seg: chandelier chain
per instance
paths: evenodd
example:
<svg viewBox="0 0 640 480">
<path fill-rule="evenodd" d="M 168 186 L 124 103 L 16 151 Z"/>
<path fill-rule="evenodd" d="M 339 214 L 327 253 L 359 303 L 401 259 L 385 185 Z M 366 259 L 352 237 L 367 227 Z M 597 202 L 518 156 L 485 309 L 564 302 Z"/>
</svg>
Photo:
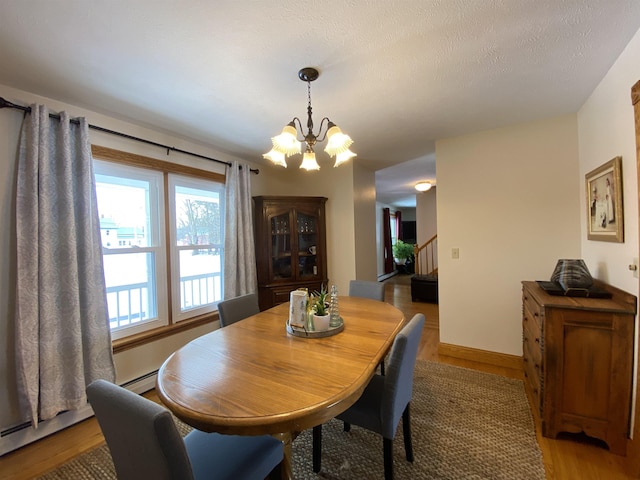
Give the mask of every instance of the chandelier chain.
<svg viewBox="0 0 640 480">
<path fill-rule="evenodd" d="M 308 87 L 308 120 L 307 125 L 309 132 L 309 136 L 314 136 L 313 133 L 313 125 L 312 114 L 311 97 L 311 93 L 310 85 L 311 83 L 308 79 L 307 83 Z"/>
</svg>

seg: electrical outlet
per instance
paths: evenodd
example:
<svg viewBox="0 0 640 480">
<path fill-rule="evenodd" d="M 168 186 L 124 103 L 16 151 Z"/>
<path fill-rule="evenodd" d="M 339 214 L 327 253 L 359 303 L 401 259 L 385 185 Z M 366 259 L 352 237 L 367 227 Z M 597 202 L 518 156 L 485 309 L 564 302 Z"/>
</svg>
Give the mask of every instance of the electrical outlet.
<svg viewBox="0 0 640 480">
<path fill-rule="evenodd" d="M 459 248 L 452 248 L 451 255 L 453 260 L 454 259 L 459 259 Z"/>
</svg>

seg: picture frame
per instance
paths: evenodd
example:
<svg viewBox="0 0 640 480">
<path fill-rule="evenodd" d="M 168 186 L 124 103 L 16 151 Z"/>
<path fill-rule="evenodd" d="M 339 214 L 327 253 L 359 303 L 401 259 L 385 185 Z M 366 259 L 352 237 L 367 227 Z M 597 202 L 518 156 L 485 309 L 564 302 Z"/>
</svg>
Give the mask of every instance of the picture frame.
<svg viewBox="0 0 640 480">
<path fill-rule="evenodd" d="M 622 187 L 622 175 L 621 171 L 622 157 L 618 156 L 586 174 L 587 220 L 587 240 L 606 241 L 624 243 L 624 219 Z"/>
</svg>

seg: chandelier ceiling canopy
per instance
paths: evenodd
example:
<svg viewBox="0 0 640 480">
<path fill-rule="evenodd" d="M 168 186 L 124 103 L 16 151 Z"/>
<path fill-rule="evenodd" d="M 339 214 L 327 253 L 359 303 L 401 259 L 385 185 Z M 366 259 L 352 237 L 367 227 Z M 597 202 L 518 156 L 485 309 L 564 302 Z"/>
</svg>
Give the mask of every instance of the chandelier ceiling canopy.
<svg viewBox="0 0 640 480">
<path fill-rule="evenodd" d="M 305 67 L 298 72 L 299 79 L 308 83 L 308 106 L 307 111 L 308 115 L 307 124 L 308 132 L 305 136 L 300 119 L 296 117 L 284 127 L 280 134 L 272 138 L 272 149 L 262 156 L 277 165 L 287 167 L 285 157 L 301 153 L 302 141 L 306 144 L 305 150 L 300 168 L 307 170 L 319 170 L 320 168 L 316 160 L 314 149 L 315 144 L 327 139 L 327 144 L 324 150 L 331 157 L 336 157 L 334 167 L 338 166 L 357 155 L 349 150 L 353 141 L 349 136 L 343 133 L 338 126 L 325 117 L 321 121 L 317 135 L 313 133 L 313 126 L 310 87 L 311 82 L 318 78 L 319 73 L 315 68 Z M 302 138 L 298 139 L 298 128 Z"/>
</svg>

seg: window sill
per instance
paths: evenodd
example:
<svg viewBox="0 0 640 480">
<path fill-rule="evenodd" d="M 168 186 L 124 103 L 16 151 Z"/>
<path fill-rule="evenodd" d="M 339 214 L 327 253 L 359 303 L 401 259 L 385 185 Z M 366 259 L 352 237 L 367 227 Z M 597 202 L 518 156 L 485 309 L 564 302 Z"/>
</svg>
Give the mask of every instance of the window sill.
<svg viewBox="0 0 640 480">
<path fill-rule="evenodd" d="M 115 354 L 121 352 L 159 340 L 209 323 L 220 320 L 217 311 L 198 316 L 191 319 L 182 321 L 176 324 L 165 326 L 116 340 L 112 341 L 113 353 Z"/>
</svg>

